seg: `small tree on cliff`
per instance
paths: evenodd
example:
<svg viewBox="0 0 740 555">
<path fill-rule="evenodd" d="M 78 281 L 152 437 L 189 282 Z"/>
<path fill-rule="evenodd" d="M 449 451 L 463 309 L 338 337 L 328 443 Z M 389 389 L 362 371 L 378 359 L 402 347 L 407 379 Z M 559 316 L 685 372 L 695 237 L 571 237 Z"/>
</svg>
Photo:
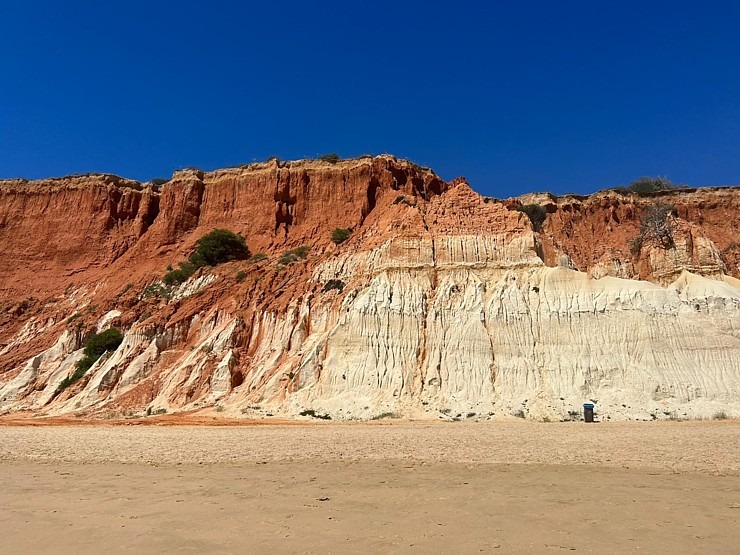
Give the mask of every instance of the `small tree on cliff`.
<svg viewBox="0 0 740 555">
<path fill-rule="evenodd" d="M 628 191 L 640 194 L 643 193 L 649 193 L 672 190 L 677 188 L 678 186 L 665 177 L 658 176 L 654 177 L 643 176 L 632 182 L 627 188 Z"/>
<path fill-rule="evenodd" d="M 110 328 L 100 333 L 94 335 L 87 340 L 84 350 L 84 357 L 77 362 L 73 373 L 62 380 L 56 391 L 60 392 L 81 379 L 97 360 L 106 352 L 116 350 L 123 340 L 123 335 L 117 328 Z"/>
<path fill-rule="evenodd" d="M 196 251 L 190 255 L 188 262 L 180 263 L 178 269 L 170 271 L 164 276 L 163 281 L 168 285 L 175 285 L 186 281 L 200 268 L 204 266 L 215 266 L 219 264 L 235 260 L 249 259 L 250 253 L 244 239 L 240 236 L 226 229 L 215 229 L 196 241 Z"/>
<path fill-rule="evenodd" d="M 673 233 L 673 221 L 671 217 L 675 217 L 677 214 L 676 208 L 672 205 L 665 203 L 654 203 L 645 208 L 640 219 L 640 224 L 639 235 L 629 242 L 630 251 L 634 254 L 638 253 L 646 240 L 656 240 L 666 249 L 670 248 L 674 246 Z"/>
<path fill-rule="evenodd" d="M 196 251 L 190 256 L 189 261 L 197 267 L 208 265 L 213 266 L 223 263 L 235 260 L 239 260 L 248 258 L 250 254 L 244 239 L 240 236 L 226 229 L 216 229 L 196 241 Z"/>
<path fill-rule="evenodd" d="M 340 244 L 347 240 L 350 236 L 352 230 L 340 228 L 337 228 L 332 231 L 331 240 L 336 244 Z"/>
<path fill-rule="evenodd" d="M 319 160 L 326 162 L 328 162 L 333 164 L 339 162 L 341 159 L 339 155 L 335 153 L 329 153 L 323 155 L 319 157 Z"/>
</svg>

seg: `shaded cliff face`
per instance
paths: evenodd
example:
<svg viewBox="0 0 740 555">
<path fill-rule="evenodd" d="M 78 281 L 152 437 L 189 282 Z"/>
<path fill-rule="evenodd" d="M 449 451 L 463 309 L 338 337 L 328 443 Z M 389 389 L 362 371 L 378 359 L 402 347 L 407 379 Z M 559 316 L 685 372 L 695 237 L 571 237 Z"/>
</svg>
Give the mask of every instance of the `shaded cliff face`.
<svg viewBox="0 0 740 555">
<path fill-rule="evenodd" d="M 614 419 L 709 416 L 720 410 L 740 414 L 740 291 L 737 258 L 739 192 L 735 189 L 705 189 L 647 198 L 606 193 L 577 198 L 536 195 L 505 201 L 485 200 L 460 179 L 447 184 L 430 171 L 387 155 L 337 162 L 270 162 L 212 172 L 182 171 L 160 189 L 108 176 L 92 176 L 42 182 L 0 182 L 0 245 L 6 259 L 0 289 L 0 411 L 31 410 L 42 414 L 141 415 L 147 411 L 212 410 L 231 416 L 297 415 L 308 410 L 342 419 L 367 418 L 384 413 L 433 418 L 498 417 L 566 418 L 586 400 L 595 399 L 602 414 Z M 197 239 L 217 227 L 241 233 L 252 251 L 265 257 L 201 269 L 183 285 L 170 287 L 159 282 L 168 267 L 186 259 Z M 73 370 L 86 337 L 113 324 L 126 332 L 120 348 L 101 357 L 80 381 L 60 393 L 56 388 Z M 670 231 L 670 242 L 647 236 L 635 247 L 644 214 L 657 202 L 673 206 L 663 223 Z M 537 231 L 519 207 L 523 202 L 544 205 L 548 217 Z M 308 256 L 287 264 L 279 259 L 287 250 L 309 246 Z M 337 246 L 329 239 L 334 228 L 352 229 L 349 240 Z"/>
</svg>

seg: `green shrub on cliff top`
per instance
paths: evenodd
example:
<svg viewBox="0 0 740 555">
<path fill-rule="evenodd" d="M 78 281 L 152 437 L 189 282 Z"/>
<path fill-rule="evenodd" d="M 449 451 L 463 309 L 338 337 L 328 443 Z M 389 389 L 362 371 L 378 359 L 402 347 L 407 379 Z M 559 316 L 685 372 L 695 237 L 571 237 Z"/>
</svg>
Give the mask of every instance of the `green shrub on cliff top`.
<svg viewBox="0 0 740 555">
<path fill-rule="evenodd" d="M 338 162 L 341 160 L 340 156 L 336 153 L 329 153 L 323 155 L 319 157 L 319 160 L 331 163 L 333 164 Z"/>
<path fill-rule="evenodd" d="M 628 191 L 639 193 L 648 193 L 664 191 L 675 189 L 678 186 L 665 177 L 653 177 L 643 176 L 631 183 L 627 188 Z"/>
<path fill-rule="evenodd" d="M 627 187 L 623 186 L 606 189 L 625 194 L 636 194 L 639 196 L 666 191 L 670 191 L 678 188 L 685 187 L 685 185 L 678 185 L 672 182 L 666 177 L 656 176 L 658 177 L 644 176 L 633 181 Z"/>
</svg>

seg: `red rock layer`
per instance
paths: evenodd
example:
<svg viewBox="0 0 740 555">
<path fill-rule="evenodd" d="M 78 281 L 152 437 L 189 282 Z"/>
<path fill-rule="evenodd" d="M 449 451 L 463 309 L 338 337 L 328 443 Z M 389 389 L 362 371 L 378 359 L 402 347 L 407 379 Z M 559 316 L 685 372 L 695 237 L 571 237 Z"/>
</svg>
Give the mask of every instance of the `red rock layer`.
<svg viewBox="0 0 740 555">
<path fill-rule="evenodd" d="M 635 277 L 649 280 L 653 278 L 651 268 L 645 265 L 639 254 L 630 251 L 630 243 L 639 233 L 641 214 L 655 202 L 675 206 L 679 223 L 676 227 L 677 234 L 692 235 L 686 239 L 691 244 L 696 237 L 706 237 L 716 246 L 726 267 L 727 274 L 740 278 L 740 187 L 725 187 L 720 188 L 686 189 L 640 196 L 605 192 L 587 196 L 568 196 L 558 197 L 548 194 L 525 195 L 507 204 L 513 207 L 523 204 L 540 204 L 547 209 L 548 215 L 540 236 L 547 266 L 557 266 L 559 253 L 567 253 L 577 270 L 587 271 L 606 258 L 635 264 Z M 699 265 L 700 253 L 690 252 L 687 257 Z"/>
<path fill-rule="evenodd" d="M 25 295 L 44 296 L 64 289 L 79 280 L 75 276 L 106 267 L 133 246 L 148 229 L 158 214 L 159 197 L 151 188 L 143 188 L 139 183 L 107 175 L 89 175 L 50 180 L 27 182 L 23 180 L 0 181 L 0 300 L 16 299 Z"/>
</svg>

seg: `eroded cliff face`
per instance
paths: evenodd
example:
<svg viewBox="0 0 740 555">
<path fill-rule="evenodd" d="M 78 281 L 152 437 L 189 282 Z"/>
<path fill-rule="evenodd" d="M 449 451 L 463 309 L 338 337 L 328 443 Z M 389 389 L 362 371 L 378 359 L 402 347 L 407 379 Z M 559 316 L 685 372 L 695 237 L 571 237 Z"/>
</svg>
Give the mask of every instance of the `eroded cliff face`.
<svg viewBox="0 0 740 555">
<path fill-rule="evenodd" d="M 666 285 L 675 280 L 685 270 L 702 275 L 720 278 L 725 274 L 740 278 L 740 239 L 737 215 L 740 211 L 740 189 L 733 187 L 718 188 L 684 189 L 641 195 L 626 195 L 611 191 L 604 191 L 587 197 L 571 195 L 557 197 L 547 194 L 530 194 L 508 202 L 510 206 L 534 203 L 544 207 L 549 213 L 540 235 L 546 263 L 552 266 L 562 263 L 561 258 L 565 255 L 573 268 L 586 272 L 597 278 L 605 275 L 653 281 Z M 668 206 L 676 210 L 670 220 L 673 244 L 667 245 L 656 242 L 648 242 L 636 250 L 630 248 L 630 242 L 640 234 L 641 218 L 648 208 L 656 205 Z"/>
<path fill-rule="evenodd" d="M 146 188 L 136 182 L 107 175 L 88 175 L 30 182 L 23 180 L 0 181 L 0 250 L 3 260 L 0 270 L 0 299 L 11 300 L 28 295 L 43 296 L 77 282 L 72 276 L 81 273 L 92 273 L 116 260 L 141 238 L 158 215 L 159 196 L 150 187 Z"/>
<path fill-rule="evenodd" d="M 341 161 L 270 162 L 212 172 L 180 171 L 160 189 L 103 175 L 50 181 L 0 183 L 0 243 L 4 260 L 0 293 L 0 412 L 27 410 L 40 414 L 140 415 L 146 412 L 201 410 L 232 416 L 327 414 L 336 419 L 362 419 L 390 413 L 408 417 L 449 418 L 529 417 L 539 419 L 568 419 L 585 401 L 594 400 L 602 419 L 708 417 L 720 411 L 740 416 L 740 295 L 737 211 L 740 207 L 740 191 L 732 188 L 690 190 L 657 197 L 632 197 L 614 193 L 558 198 L 542 194 L 504 201 L 482 198 L 461 179 L 446 184 L 429 170 L 389 156 Z M 167 288 L 160 281 L 167 266 L 186 259 L 197 239 L 217 227 L 241 233 L 252 251 L 266 257 L 202 269 L 183 285 Z M 118 350 L 102 356 L 80 381 L 60 392 L 57 387 L 74 369 L 86 337 L 115 324 L 126 334 Z M 670 244 L 647 238 L 635 249 L 642 214 L 657 202 L 672 204 Z M 537 231 L 518 205 L 540 203 L 549 214 Z M 301 246 L 311 247 L 307 258 L 285 265 L 278 261 L 283 252 Z M 329 239 L 334 228 L 351 228 L 351 238 L 337 246 Z"/>
</svg>

